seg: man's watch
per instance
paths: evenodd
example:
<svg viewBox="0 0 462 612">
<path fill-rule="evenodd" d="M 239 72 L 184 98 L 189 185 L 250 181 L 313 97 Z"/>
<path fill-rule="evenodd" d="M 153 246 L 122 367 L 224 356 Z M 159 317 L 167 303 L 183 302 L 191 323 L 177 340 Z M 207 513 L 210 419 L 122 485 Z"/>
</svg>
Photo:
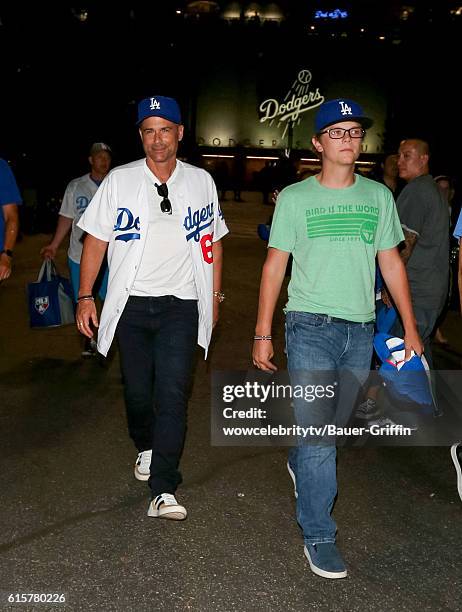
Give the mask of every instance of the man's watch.
<svg viewBox="0 0 462 612">
<path fill-rule="evenodd" d="M 214 291 L 213 294 L 214 298 L 215 296 L 220 304 L 222 302 L 225 300 L 225 295 L 223 292 L 219 291 Z"/>
<path fill-rule="evenodd" d="M 0 251 L 0 255 L 2 254 L 6 254 L 8 257 L 12 258 L 13 256 L 13 251 L 9 249 L 4 249 Z"/>
</svg>

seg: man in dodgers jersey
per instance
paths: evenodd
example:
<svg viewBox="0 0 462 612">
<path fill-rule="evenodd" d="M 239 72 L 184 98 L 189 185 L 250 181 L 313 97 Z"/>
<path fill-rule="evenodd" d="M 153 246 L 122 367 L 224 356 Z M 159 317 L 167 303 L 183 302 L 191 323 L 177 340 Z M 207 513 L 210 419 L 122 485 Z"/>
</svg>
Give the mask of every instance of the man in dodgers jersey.
<svg viewBox="0 0 462 612">
<path fill-rule="evenodd" d="M 138 127 L 146 157 L 113 170 L 104 181 L 78 225 L 88 234 L 84 245 L 77 313 L 77 326 L 89 338 L 93 334 L 91 325 L 99 326 L 92 294 L 92 286 L 107 247 L 109 267 L 109 284 L 98 333 L 98 350 L 106 356 L 115 334 L 118 339 L 129 432 L 139 452 L 134 475 L 141 480 L 149 480 L 152 498 L 147 515 L 180 520 L 186 518 L 187 511 L 173 496 L 182 479 L 178 467 L 185 437 L 187 407 L 196 343 L 207 351 L 214 325 L 218 319 L 219 305 L 224 298 L 221 288 L 222 253 L 221 239 L 228 231 L 221 212 L 214 182 L 207 172 L 176 159 L 178 144 L 183 136 L 180 109 L 175 99 L 155 95 L 138 103 Z"/>
<path fill-rule="evenodd" d="M 70 231 L 70 236 L 68 252 L 68 263 L 75 302 L 78 297 L 80 277 L 80 263 L 83 245 L 84 232 L 79 228 L 77 224 L 100 185 L 110 169 L 112 154 L 110 147 L 102 142 L 94 142 L 91 147 L 88 159 L 90 166 L 90 172 L 73 180 L 67 185 L 59 213 L 57 226 L 51 243 L 41 249 L 40 254 L 45 258 L 53 259 L 62 241 Z M 106 292 L 108 275 L 107 265 L 100 273 L 98 291 L 101 300 L 104 300 Z M 87 340 L 81 356 L 88 356 L 96 354 L 96 348 L 93 341 Z"/>
<path fill-rule="evenodd" d="M 309 403 L 294 398 L 295 419 L 299 425 L 344 425 L 349 416 L 345 409 L 351 410 L 360 385 L 367 379 L 371 360 L 375 310 L 374 299 L 375 256 L 404 322 L 406 358 L 412 349 L 421 355 L 422 347 L 416 328 L 405 269 L 396 247 L 404 239 L 391 192 L 384 186 L 354 173 L 354 164 L 359 155 L 365 127 L 371 124 L 357 103 L 346 99 L 335 99 L 321 104 L 315 119 L 316 134 L 311 141 L 323 161 L 320 173 L 284 189 L 279 195 L 272 225 L 267 258 L 263 269 L 253 355 L 254 365 L 265 371 L 275 370 L 271 332 L 272 318 L 289 256 L 293 254 L 293 266 L 286 309 L 286 342 L 289 374 L 292 382 L 305 384 L 320 380 L 332 383 L 349 375 L 348 383 L 339 387 L 334 394 Z M 335 443 L 328 439 L 298 440 L 289 454 L 288 469 L 294 481 L 297 500 L 297 520 L 303 531 L 306 556 L 313 572 L 325 578 L 344 578 L 348 573 L 336 545 L 336 525 L 330 514 L 337 491 Z"/>
</svg>

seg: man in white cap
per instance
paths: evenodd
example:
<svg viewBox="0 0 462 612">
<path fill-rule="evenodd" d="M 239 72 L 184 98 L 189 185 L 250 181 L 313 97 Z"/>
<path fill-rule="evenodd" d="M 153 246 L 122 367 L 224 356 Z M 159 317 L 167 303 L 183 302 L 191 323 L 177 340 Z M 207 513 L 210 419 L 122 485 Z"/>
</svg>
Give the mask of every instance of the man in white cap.
<svg viewBox="0 0 462 612">
<path fill-rule="evenodd" d="M 59 213 L 58 222 L 52 241 L 39 252 L 43 258 L 53 259 L 61 243 L 71 230 L 68 252 L 68 262 L 75 301 L 77 302 L 80 278 L 80 263 L 85 233 L 79 228 L 77 224 L 103 180 L 109 171 L 112 158 L 111 148 L 103 142 L 94 142 L 90 149 L 88 160 L 90 165 L 90 172 L 73 180 L 67 185 Z M 107 287 L 108 272 L 106 265 L 100 276 L 98 286 L 98 293 L 101 300 L 105 298 Z M 96 344 L 88 338 L 81 356 L 86 357 L 96 354 Z"/>
<path fill-rule="evenodd" d="M 176 501 L 175 492 L 181 481 L 179 463 L 185 438 L 187 405 L 197 343 L 207 351 L 213 327 L 218 318 L 219 305 L 224 298 L 221 288 L 222 251 L 221 238 L 228 232 L 219 205 L 215 184 L 208 172 L 177 160 L 176 153 L 184 132 L 177 100 L 161 95 L 143 99 L 138 105 L 138 125 L 145 158 L 114 169 L 105 180 L 78 225 L 87 233 L 83 252 L 77 314 L 77 326 L 88 338 L 93 336 L 91 325 L 99 326 L 92 294 L 93 284 L 105 253 L 108 247 L 109 276 L 108 291 L 101 317 L 98 335 L 98 351 L 106 355 L 115 334 L 118 341 L 129 432 L 139 453 L 135 468 L 135 478 L 148 481 L 151 492 L 148 516 L 179 520 L 186 519 L 186 509 Z"/>
<path fill-rule="evenodd" d="M 343 98 L 324 102 L 317 112 L 312 145 L 323 160 L 320 173 L 286 188 L 279 194 L 272 224 L 268 252 L 262 275 L 258 317 L 254 339 L 253 362 L 261 370 L 274 372 L 271 326 L 289 255 L 293 254 L 293 265 L 286 309 L 286 340 L 288 367 L 292 385 L 332 384 L 336 392 L 311 402 L 293 398 L 296 423 L 306 426 L 345 425 L 360 386 L 367 379 L 371 361 L 375 311 L 374 297 L 375 259 L 377 255 L 381 271 L 404 321 L 406 357 L 412 350 L 421 355 L 422 347 L 416 328 L 405 269 L 396 247 L 404 239 L 391 192 L 385 186 L 354 173 L 366 128 L 372 123 L 357 102 Z M 325 578 L 344 578 L 347 574 L 346 566 L 336 545 L 336 525 L 330 513 L 337 493 L 335 440 L 321 436 L 297 440 L 297 446 L 290 450 L 288 465 L 289 472 L 294 481 L 297 500 L 297 520 L 303 531 L 306 556 L 313 572 Z"/>
</svg>

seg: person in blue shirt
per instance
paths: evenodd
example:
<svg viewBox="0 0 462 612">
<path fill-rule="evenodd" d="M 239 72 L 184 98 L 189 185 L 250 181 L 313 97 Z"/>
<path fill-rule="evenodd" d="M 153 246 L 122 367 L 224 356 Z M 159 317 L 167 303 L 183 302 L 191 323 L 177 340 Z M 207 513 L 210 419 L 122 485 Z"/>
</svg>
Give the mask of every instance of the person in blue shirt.
<svg viewBox="0 0 462 612">
<path fill-rule="evenodd" d="M 462 501 L 462 441 L 459 440 L 451 446 L 451 455 L 457 474 L 457 487 L 459 495 Z M 459 248 L 462 240 L 462 211 L 461 211 L 457 220 L 453 235 L 455 239 L 459 241 L 458 274 L 458 283 L 460 302 L 461 316 L 462 314 L 462 249 Z"/>
<path fill-rule="evenodd" d="M 0 159 L 0 205 L 1 209 L 0 220 L 0 283 L 11 276 L 13 252 L 16 243 L 19 227 L 18 205 L 23 204 L 16 181 L 12 171 L 5 160 Z"/>
<path fill-rule="evenodd" d="M 460 304 L 461 314 L 462 316 L 462 251 L 459 247 L 458 266 L 458 285 L 460 300 Z M 458 218 L 453 234 L 454 238 L 458 241 L 460 246 L 462 238 L 462 211 L 461 211 Z"/>
</svg>

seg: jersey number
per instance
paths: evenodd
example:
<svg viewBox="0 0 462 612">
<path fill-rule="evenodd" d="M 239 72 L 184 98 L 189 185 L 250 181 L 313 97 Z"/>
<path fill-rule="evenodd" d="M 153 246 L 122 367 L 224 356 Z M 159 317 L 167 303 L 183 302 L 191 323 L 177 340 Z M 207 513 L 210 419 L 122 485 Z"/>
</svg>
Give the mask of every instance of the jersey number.
<svg viewBox="0 0 462 612">
<path fill-rule="evenodd" d="M 202 253 L 203 258 L 206 263 L 210 264 L 214 263 L 213 262 L 212 242 L 213 234 L 206 234 L 201 238 L 200 242 Z"/>
</svg>

